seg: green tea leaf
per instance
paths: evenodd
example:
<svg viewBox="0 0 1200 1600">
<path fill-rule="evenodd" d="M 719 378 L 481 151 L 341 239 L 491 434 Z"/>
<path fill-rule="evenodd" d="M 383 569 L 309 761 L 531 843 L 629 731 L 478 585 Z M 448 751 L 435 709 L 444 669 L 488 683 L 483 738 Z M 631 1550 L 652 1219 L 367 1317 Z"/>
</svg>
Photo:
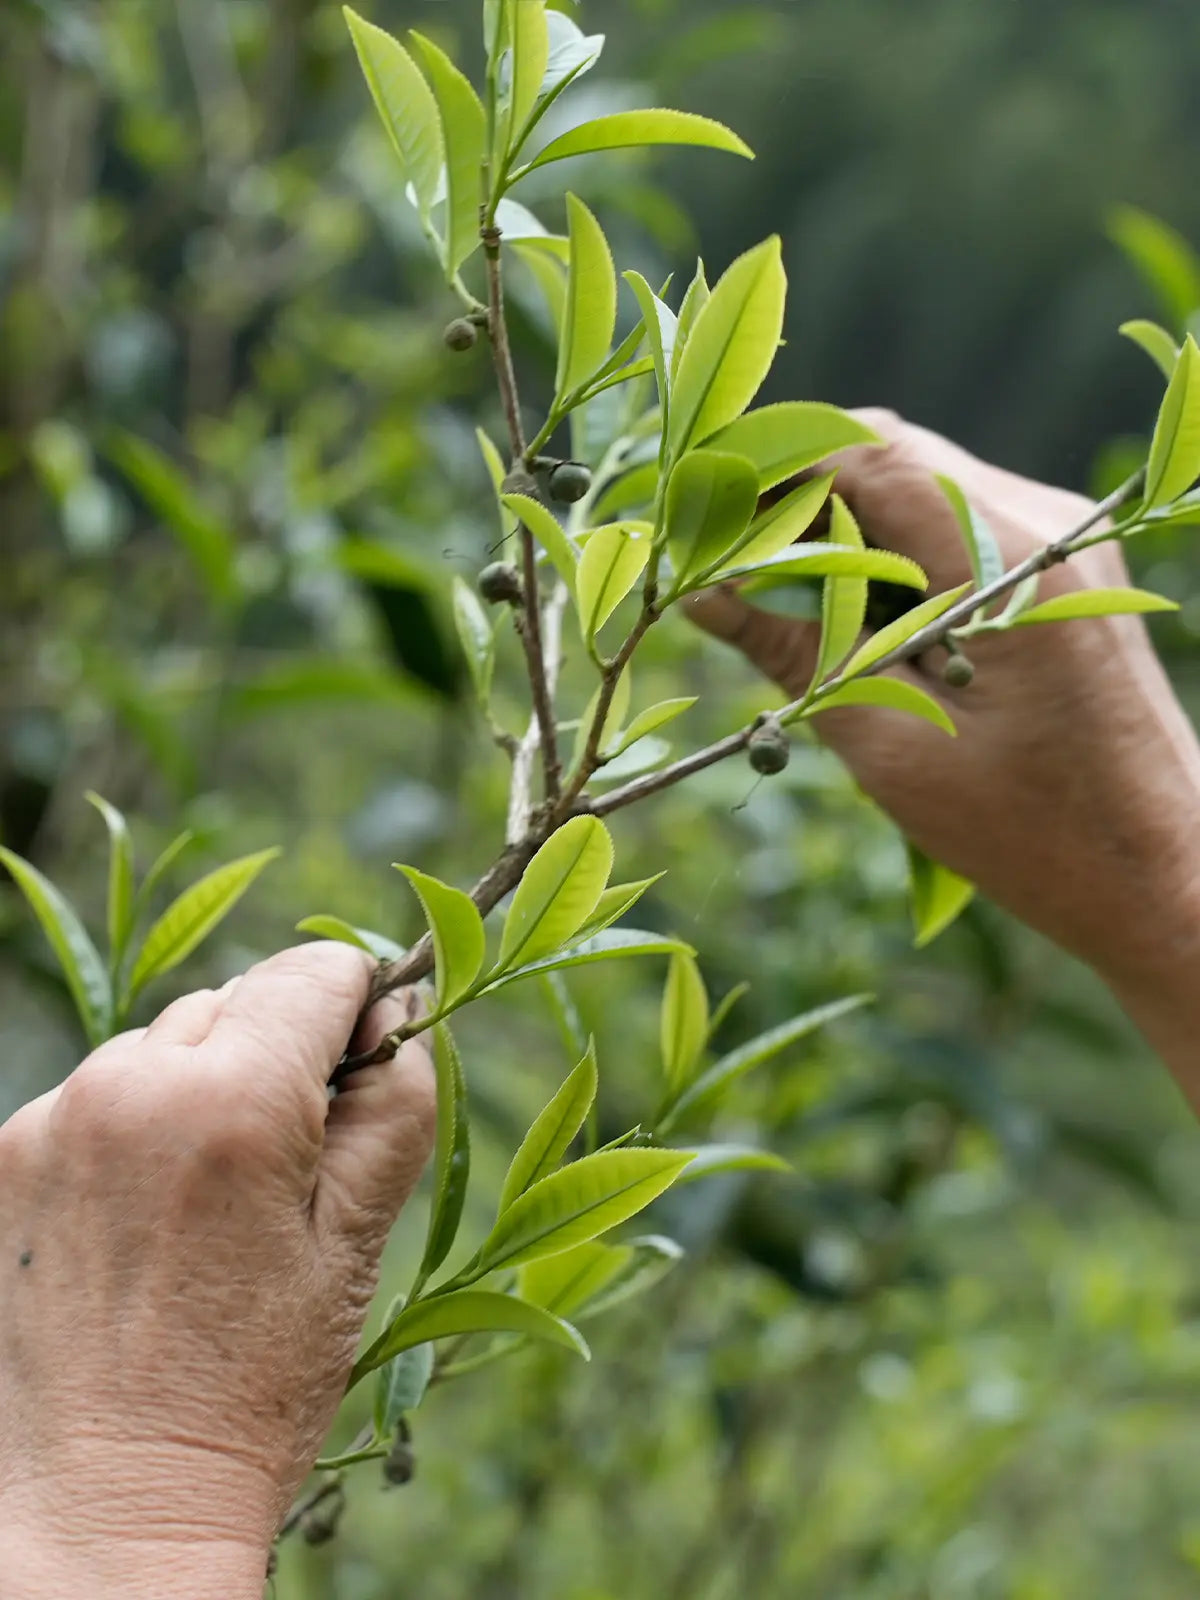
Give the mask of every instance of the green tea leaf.
<svg viewBox="0 0 1200 1600">
<path fill-rule="evenodd" d="M 469 895 L 411 867 L 397 864 L 397 868 L 407 879 L 420 900 L 433 935 L 438 1007 L 443 1012 L 453 1008 L 469 992 L 483 966 L 486 938 L 482 917 Z"/>
<path fill-rule="evenodd" d="M 618 1149 L 583 1158 L 533 1185 L 500 1216 L 471 1270 L 479 1276 L 503 1266 L 511 1267 L 564 1251 L 610 1230 L 645 1208 L 674 1182 L 691 1158 L 686 1153 L 649 1149 Z"/>
<path fill-rule="evenodd" d="M 1187 241 L 1160 219 L 1131 206 L 1119 206 L 1110 214 L 1108 231 L 1159 298 L 1165 313 L 1182 329 L 1200 304 L 1200 259 Z"/>
<path fill-rule="evenodd" d="M 501 1215 L 530 1187 L 556 1170 L 583 1127 L 596 1096 L 598 1081 L 594 1043 L 589 1045 L 588 1050 L 554 1097 L 534 1122 L 508 1169 L 499 1200 L 498 1211 Z"/>
<path fill-rule="evenodd" d="M 681 952 L 671 956 L 660 1015 L 660 1049 L 667 1085 L 672 1092 L 679 1092 L 691 1080 L 707 1043 L 709 1027 L 709 1006 L 707 993 L 695 959 L 688 954 Z"/>
<path fill-rule="evenodd" d="M 605 36 L 601 34 L 586 36 L 570 18 L 557 11 L 551 10 L 547 14 L 550 44 L 549 58 L 540 91 L 542 96 L 552 93 L 569 78 L 573 81 L 594 66 L 599 59 L 605 43 Z"/>
<path fill-rule="evenodd" d="M 542 1258 L 521 1268 L 517 1288 L 522 1298 L 560 1316 L 571 1317 L 610 1287 L 626 1272 L 635 1259 L 635 1251 L 629 1246 L 591 1241 L 554 1256 Z"/>
<path fill-rule="evenodd" d="M 670 459 L 678 460 L 691 444 L 706 442 L 741 415 L 756 395 L 772 365 L 781 339 L 787 286 L 778 237 L 773 237 L 733 262 L 698 315 L 679 366 L 675 382 L 667 440 Z M 721 443 L 724 453 L 754 456 Z"/>
<path fill-rule="evenodd" d="M 520 133 L 541 94 L 550 56 L 550 37 L 546 11 L 540 0 L 509 0 L 509 38 L 511 42 L 511 82 L 508 114 L 509 148 Z"/>
<path fill-rule="evenodd" d="M 630 1253 L 627 1263 L 607 1287 L 593 1292 L 581 1315 L 581 1320 L 598 1316 L 652 1289 L 683 1259 L 684 1251 L 674 1240 L 660 1235 L 632 1238 L 617 1248 Z"/>
<path fill-rule="evenodd" d="M 348 944 L 364 951 L 380 961 L 397 961 L 406 954 L 404 947 L 382 934 L 355 926 L 334 915 L 317 914 L 304 919 L 297 926 L 297 932 L 311 934 L 315 937 Z"/>
<path fill-rule="evenodd" d="M 869 427 L 835 406 L 813 402 L 787 402 L 757 409 L 737 419 L 710 441 L 713 447 L 748 457 L 758 469 L 762 493 L 791 477 L 823 461 L 836 452 L 855 445 L 882 445 L 884 441 Z"/>
<path fill-rule="evenodd" d="M 698 317 L 711 297 L 711 291 L 707 282 L 703 261 L 698 261 L 696 272 L 681 303 L 670 367 L 669 382 L 672 387 L 676 380 L 681 359 Z"/>
<path fill-rule="evenodd" d="M 502 503 L 534 536 L 572 596 L 576 593 L 578 550 L 550 510 L 534 498 L 521 494 L 507 494 L 502 497 Z"/>
<path fill-rule="evenodd" d="M 89 790 L 85 797 L 101 815 L 108 831 L 110 844 L 107 907 L 107 922 L 110 972 L 116 977 L 133 925 L 135 898 L 134 865 L 132 843 L 126 819 L 120 811 L 97 793 Z"/>
<path fill-rule="evenodd" d="M 471 83 L 436 44 L 414 30 L 410 35 L 419 52 L 440 111 L 446 162 L 446 273 L 451 280 L 480 243 L 480 206 L 482 198 L 482 168 L 485 154 L 486 120 L 484 109 Z"/>
<path fill-rule="evenodd" d="M 7 848 L 0 847 L 0 863 L 7 868 L 37 919 L 60 965 L 90 1046 L 95 1047 L 110 1035 L 113 1019 L 113 996 L 108 973 L 95 946 L 74 909 L 57 888 L 33 866 Z"/>
<path fill-rule="evenodd" d="M 686 145 L 724 150 L 753 160 L 753 153 L 741 139 L 721 124 L 705 117 L 672 110 L 650 109 L 615 113 L 582 124 L 556 138 L 513 177 L 518 178 L 539 167 L 574 156 L 615 149 L 664 145 Z"/>
<path fill-rule="evenodd" d="M 1130 588 L 1093 588 L 1063 594 L 1033 606 L 1015 618 L 1010 626 L 1016 627 L 1084 618 L 1128 614 L 1144 614 L 1179 610 L 1178 605 L 1162 596 L 1146 591 Z"/>
<path fill-rule="evenodd" d="M 567 293 L 567 275 L 564 267 L 555 254 L 543 248 L 542 241 L 520 241 L 508 244 L 510 249 L 524 265 L 534 278 L 545 300 L 551 328 L 556 339 L 566 317 Z"/>
<path fill-rule="evenodd" d="M 696 1079 L 674 1102 L 659 1123 L 660 1134 L 687 1118 L 710 1109 L 747 1073 L 820 1028 L 870 1003 L 874 997 L 868 994 L 860 994 L 816 1008 L 761 1034 L 722 1057 Z"/>
<path fill-rule="evenodd" d="M 757 476 L 751 463 L 745 458 L 705 449 L 698 449 L 685 456 L 674 469 L 668 482 L 665 504 L 666 544 L 674 572 L 673 592 L 682 592 L 694 576 L 718 566 L 741 541 L 753 520 L 758 498 Z"/>
<path fill-rule="evenodd" d="M 752 985 L 747 981 L 742 981 L 726 993 L 713 1012 L 709 1025 L 709 1043 L 713 1040 L 734 1008 L 749 991 Z"/>
<path fill-rule="evenodd" d="M 485 709 L 489 705 L 495 660 L 495 639 L 490 619 L 474 590 L 456 575 L 452 588 L 452 605 L 456 631 L 468 664 L 478 700 Z"/>
<path fill-rule="evenodd" d="M 922 717 L 953 737 L 958 733 L 951 717 L 931 695 L 919 687 L 895 678 L 880 676 L 858 679 L 817 700 L 806 715 L 818 715 L 823 712 L 846 707 L 883 707 Z"/>
<path fill-rule="evenodd" d="M 620 741 L 612 753 L 614 757 L 620 755 L 646 736 L 669 724 L 697 703 L 699 697 L 682 697 L 661 702 L 642 711 L 630 723 L 622 735 Z"/>
<path fill-rule="evenodd" d="M 570 246 L 570 260 L 565 307 L 560 335 L 556 396 L 559 403 L 584 384 L 603 366 L 609 355 L 616 324 L 617 302 L 617 282 L 611 251 L 602 229 L 588 207 L 574 195 L 567 194 Z"/>
<path fill-rule="evenodd" d="M 789 1173 L 793 1171 L 791 1164 L 772 1152 L 740 1144 L 712 1144 L 698 1147 L 692 1150 L 693 1161 L 680 1179 L 681 1185 L 720 1174 L 749 1171 L 769 1171 L 779 1173 Z"/>
<path fill-rule="evenodd" d="M 577 569 L 576 586 L 577 607 L 585 640 L 590 642 L 642 576 L 648 562 L 652 543 L 652 530 L 644 523 L 620 522 L 599 528 L 588 537 Z"/>
<path fill-rule="evenodd" d="M 948 476 L 937 474 L 937 480 L 953 509 L 967 550 L 975 586 L 981 589 L 1000 578 L 1006 570 L 1003 556 L 988 524 L 970 504 L 960 486 Z"/>
<path fill-rule="evenodd" d="M 427 220 L 438 197 L 443 159 L 442 126 L 438 106 L 422 73 L 403 45 L 387 33 L 344 6 L 343 11 L 365 77 L 383 125 L 417 197 L 419 211 Z"/>
<path fill-rule="evenodd" d="M 187 958 L 226 917 L 266 867 L 283 853 L 279 848 L 271 848 L 237 860 L 212 872 L 182 892 L 153 925 L 139 951 L 128 986 L 126 1001 L 131 1002 L 150 981 L 166 974 Z"/>
<path fill-rule="evenodd" d="M 508 539 L 515 530 L 515 519 L 507 512 L 502 503 L 502 489 L 507 473 L 503 459 L 495 444 L 487 433 L 481 428 L 476 428 L 476 437 L 493 485 L 500 521 L 502 541 Z"/>
<path fill-rule="evenodd" d="M 165 454 L 145 440 L 118 429 L 106 435 L 105 453 L 138 490 L 140 496 L 185 549 L 214 603 L 230 606 L 240 598 L 236 567 L 236 542 L 223 521 L 206 506 L 187 478 Z"/>
<path fill-rule="evenodd" d="M 171 841 L 158 856 L 143 880 L 137 894 L 134 912 L 135 923 L 146 909 L 154 891 L 180 857 L 195 840 L 196 836 L 193 830 L 185 830 Z"/>
<path fill-rule="evenodd" d="M 909 841 L 910 891 L 917 949 L 926 947 L 954 922 L 970 903 L 976 892 L 972 884 L 929 858 Z"/>
<path fill-rule="evenodd" d="M 1200 475 L 1200 348 L 1190 333 L 1186 338 L 1160 410 L 1148 461 L 1144 508 L 1149 509 L 1169 504 L 1187 491 Z"/>
<path fill-rule="evenodd" d="M 726 556 L 715 575 L 719 577 L 731 567 L 750 568 L 788 550 L 799 541 L 811 526 L 828 498 L 834 479 L 832 473 L 801 485 L 753 522 L 743 537 Z"/>
<path fill-rule="evenodd" d="M 956 588 L 933 596 L 919 604 L 876 632 L 851 656 L 842 669 L 842 676 L 849 678 L 865 671 L 883 658 L 893 649 L 904 644 L 924 627 L 941 616 L 973 586 L 969 583 L 964 583 Z"/>
<path fill-rule="evenodd" d="M 724 568 L 711 581 L 745 580 L 748 592 L 800 579 L 814 579 L 828 576 L 857 577 L 922 589 L 928 586 L 927 577 L 916 563 L 892 551 L 860 549 L 815 541 L 797 545 L 751 565 L 738 564 Z"/>
<path fill-rule="evenodd" d="M 390 1437 L 404 1416 L 417 1408 L 423 1399 L 434 1372 L 434 1348 L 428 1342 L 403 1351 L 377 1370 L 373 1411 L 373 1420 L 376 1437 L 386 1439 Z M 400 1295 L 393 1300 L 383 1321 L 383 1334 L 388 1331 L 405 1309 L 407 1297 Z"/>
<path fill-rule="evenodd" d="M 672 954 L 679 950 L 689 948 L 676 939 L 650 932 L 623 928 L 609 928 L 584 938 L 555 954 L 507 972 L 489 983 L 483 993 L 490 995 L 511 983 L 553 972 L 613 959 L 649 955 Z"/>
<path fill-rule="evenodd" d="M 619 513 L 650 507 L 655 497 L 659 476 L 659 463 L 655 460 L 641 465 L 612 482 L 598 500 L 595 507 L 595 516 L 602 521 Z"/>
<path fill-rule="evenodd" d="M 632 693 L 632 672 L 626 669 L 619 679 L 613 692 L 600 737 L 599 750 L 603 755 L 619 734 L 630 705 Z M 594 692 L 579 722 L 570 764 L 572 770 L 578 769 L 584 758 L 601 699 L 602 690 L 599 686 Z"/>
<path fill-rule="evenodd" d="M 843 662 L 854 648 L 864 627 L 868 594 L 866 581 L 862 579 L 829 577 L 823 589 L 821 643 L 813 683 L 820 683 Z M 866 549 L 855 518 L 839 495 L 832 496 L 831 543 Z"/>
<path fill-rule="evenodd" d="M 649 283 L 638 272 L 628 271 L 623 275 L 634 291 L 642 314 L 644 330 L 650 346 L 664 418 L 669 415 L 670 381 L 678 323 L 674 313 L 652 290 Z"/>
<path fill-rule="evenodd" d="M 646 892 L 665 876 L 665 872 L 648 879 L 628 884 L 615 885 L 605 890 L 597 904 L 595 911 L 580 931 L 590 939 L 607 928 L 629 912 L 639 902 Z"/>
<path fill-rule="evenodd" d="M 460 1224 L 469 1180 L 471 1160 L 469 1119 L 465 1079 L 457 1047 L 447 1024 L 434 1025 L 434 1063 L 437 1086 L 437 1128 L 433 1169 L 433 1193 L 423 1255 L 412 1293 L 413 1298 L 445 1260 L 455 1240 Z"/>
<path fill-rule="evenodd" d="M 1133 320 L 1120 325 L 1119 332 L 1136 344 L 1154 361 L 1168 382 L 1173 378 L 1179 357 L 1179 347 L 1170 333 L 1159 325 L 1146 320 Z"/>
<path fill-rule="evenodd" d="M 403 1351 L 440 1339 L 487 1333 L 513 1333 L 554 1343 L 590 1359 L 586 1343 L 573 1327 L 545 1311 L 511 1295 L 468 1289 L 429 1298 L 408 1306 L 385 1333 L 359 1359 L 350 1375 L 349 1388 Z"/>
<path fill-rule="evenodd" d="M 536 854 L 518 885 L 505 923 L 495 975 L 512 968 L 519 960 L 524 966 L 559 949 L 591 916 L 611 874 L 614 850 L 606 827 L 595 817 L 574 817 L 550 837 Z"/>
</svg>

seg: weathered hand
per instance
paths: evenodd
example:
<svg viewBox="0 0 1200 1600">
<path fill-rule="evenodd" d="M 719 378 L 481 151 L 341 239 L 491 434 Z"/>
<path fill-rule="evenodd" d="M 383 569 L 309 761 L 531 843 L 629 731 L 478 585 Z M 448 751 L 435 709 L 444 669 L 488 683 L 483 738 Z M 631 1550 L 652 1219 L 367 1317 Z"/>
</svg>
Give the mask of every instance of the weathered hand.
<svg viewBox="0 0 1200 1600">
<path fill-rule="evenodd" d="M 957 740 L 918 719 L 880 708 L 832 711 L 816 719 L 819 734 L 845 761 L 864 788 L 928 854 L 976 882 L 990 897 L 1092 964 L 1109 980 L 1200 1104 L 1200 1074 L 1183 977 L 1200 955 L 1200 750 L 1138 617 L 1113 617 L 1033 627 L 974 640 L 968 649 L 978 671 L 970 689 L 953 691 L 943 682 L 944 649 L 895 670 L 945 703 L 959 728 Z M 888 441 L 887 449 L 857 449 L 837 458 L 838 486 L 872 544 L 911 555 L 928 571 L 933 593 L 969 580 L 970 570 L 953 514 L 933 475 L 951 475 L 990 524 L 1010 567 L 1081 521 L 1091 508 L 1086 500 L 988 465 L 930 432 L 873 409 L 859 414 Z M 693 610 L 702 627 L 741 648 L 755 665 L 794 694 L 804 691 L 816 661 L 817 627 L 757 611 L 729 590 L 704 596 Z M 1129 581 L 1118 546 L 1104 543 L 1044 574 L 1040 595 Z"/>
<path fill-rule="evenodd" d="M 90 1055 L 62 1086 L 19 1111 L 0 1131 L 0 1586 L 4 1600 L 61 1596 L 259 1595 L 269 1544 L 336 1411 L 356 1349 L 388 1231 L 423 1170 L 434 1134 L 435 1095 L 427 1052 L 414 1041 L 393 1062 L 359 1072 L 331 1104 L 325 1086 L 367 996 L 373 964 L 346 946 L 316 943 L 275 956 L 226 987 L 181 998 L 145 1030 L 117 1038 Z M 367 1045 L 407 1014 L 402 996 L 377 1007 Z"/>
</svg>

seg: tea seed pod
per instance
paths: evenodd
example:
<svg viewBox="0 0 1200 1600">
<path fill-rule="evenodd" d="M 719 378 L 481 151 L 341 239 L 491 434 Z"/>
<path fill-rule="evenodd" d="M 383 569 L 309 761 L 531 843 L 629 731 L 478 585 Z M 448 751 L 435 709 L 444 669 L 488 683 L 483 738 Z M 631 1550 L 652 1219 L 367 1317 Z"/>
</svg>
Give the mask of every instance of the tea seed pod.
<svg viewBox="0 0 1200 1600">
<path fill-rule="evenodd" d="M 311 1546 L 318 1546 L 329 1542 L 336 1536 L 345 1506 L 345 1497 L 340 1485 L 308 1509 L 300 1520 L 300 1532 L 305 1542 Z"/>
<path fill-rule="evenodd" d="M 406 1426 L 401 1426 L 392 1442 L 391 1448 L 383 1463 L 383 1473 L 386 1485 L 402 1488 L 412 1481 L 416 1471 L 415 1455 L 409 1431 Z"/>
<path fill-rule="evenodd" d="M 520 580 L 515 568 L 506 563 L 496 562 L 484 568 L 479 575 L 478 585 L 481 596 L 490 604 L 496 605 L 504 603 L 519 604 L 523 598 Z"/>
<path fill-rule="evenodd" d="M 754 771 L 763 776 L 773 776 L 781 773 L 789 766 L 791 751 L 790 740 L 777 719 L 772 717 L 763 721 L 751 735 L 748 746 L 749 760 Z"/>
<path fill-rule="evenodd" d="M 970 686 L 975 676 L 975 667 L 968 657 L 960 653 L 950 655 L 943 669 L 943 681 L 951 688 L 964 689 Z"/>
<path fill-rule="evenodd" d="M 474 348 L 478 340 L 478 331 L 473 322 L 466 318 L 456 318 L 446 326 L 443 336 L 444 342 L 448 349 L 457 352 L 467 352 Z"/>
<path fill-rule="evenodd" d="M 575 504 L 586 496 L 592 486 L 592 475 L 590 469 L 581 463 L 566 461 L 555 466 L 549 477 L 549 488 L 552 498 L 559 503 Z"/>
</svg>

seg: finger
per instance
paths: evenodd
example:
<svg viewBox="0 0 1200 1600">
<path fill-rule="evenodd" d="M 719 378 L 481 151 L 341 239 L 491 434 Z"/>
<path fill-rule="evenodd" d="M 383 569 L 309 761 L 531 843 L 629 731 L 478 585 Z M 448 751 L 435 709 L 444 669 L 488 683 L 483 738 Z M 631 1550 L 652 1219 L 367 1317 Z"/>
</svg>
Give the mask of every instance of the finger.
<svg viewBox="0 0 1200 1600">
<path fill-rule="evenodd" d="M 280 1089 L 289 1081 L 306 1090 L 315 1086 L 323 1092 L 331 1072 L 344 1051 L 367 999 L 375 964 L 366 953 L 336 942 L 317 942 L 287 950 L 255 966 L 223 992 L 223 1003 L 207 1038 L 206 1047 L 228 1061 L 240 1076 L 249 1073 L 260 1081 L 272 1078 Z"/>
<path fill-rule="evenodd" d="M 721 586 L 698 593 L 686 602 L 686 609 L 692 620 L 708 634 L 739 649 L 756 668 L 793 695 L 799 695 L 810 681 L 816 665 L 820 639 L 819 624 L 802 622 L 760 610 L 744 601 L 731 586 Z"/>
<path fill-rule="evenodd" d="M 393 1060 L 353 1072 L 329 1109 L 314 1208 L 316 1228 L 380 1245 L 419 1180 L 433 1146 L 436 1126 L 436 1085 L 429 1053 L 422 1038 L 405 1044 Z M 413 1016 L 415 996 L 392 996 L 375 1006 L 354 1040 L 356 1050 L 367 1053 L 389 1032 Z"/>
<path fill-rule="evenodd" d="M 144 1039 L 151 1044 L 194 1046 L 201 1044 L 208 1036 L 225 1003 L 223 992 L 205 989 L 181 997 L 167 1006 L 145 1031 Z"/>
</svg>

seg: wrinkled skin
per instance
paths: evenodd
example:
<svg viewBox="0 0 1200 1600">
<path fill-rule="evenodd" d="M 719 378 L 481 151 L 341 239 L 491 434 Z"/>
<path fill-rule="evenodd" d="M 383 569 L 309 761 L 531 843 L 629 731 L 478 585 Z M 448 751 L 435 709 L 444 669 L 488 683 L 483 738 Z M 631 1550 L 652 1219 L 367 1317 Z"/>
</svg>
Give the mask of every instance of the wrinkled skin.
<svg viewBox="0 0 1200 1600">
<path fill-rule="evenodd" d="M 271 1538 L 332 1422 L 354 1357 L 389 1229 L 425 1165 L 435 1129 L 435 1092 L 428 1054 L 414 1041 L 393 1062 L 355 1074 L 331 1104 L 325 1086 L 367 997 L 373 963 L 347 946 L 318 944 L 277 955 L 218 992 L 195 993 L 173 1004 L 149 1027 L 98 1048 L 58 1089 L 22 1109 L 0 1131 L 0 1588 L 6 1600 L 63 1595 L 259 1594 Z M 376 1007 L 363 1046 L 408 1015 L 406 998 Z"/>
</svg>

